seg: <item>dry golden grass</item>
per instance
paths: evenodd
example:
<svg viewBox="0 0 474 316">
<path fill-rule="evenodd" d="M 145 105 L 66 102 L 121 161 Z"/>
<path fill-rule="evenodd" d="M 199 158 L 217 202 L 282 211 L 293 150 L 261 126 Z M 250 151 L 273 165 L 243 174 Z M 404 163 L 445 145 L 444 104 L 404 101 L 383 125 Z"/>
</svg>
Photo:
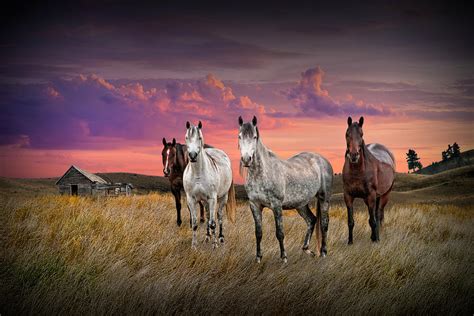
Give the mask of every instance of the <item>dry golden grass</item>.
<svg viewBox="0 0 474 316">
<path fill-rule="evenodd" d="M 56 196 L 1 198 L 0 314 L 28 313 L 41 314 L 184 313 L 188 314 L 217 313 L 227 314 L 248 313 L 311 313 L 352 314 L 461 313 L 470 314 L 474 313 L 473 227 L 474 219 L 472 207 L 424 205 L 392 205 L 386 212 L 386 220 L 380 243 L 374 244 L 370 241 L 366 210 L 355 213 L 355 245 L 346 245 L 347 232 L 345 207 L 333 205 L 330 211 L 328 258 L 310 258 L 300 250 L 306 227 L 300 216 L 285 215 L 284 223 L 289 264 L 283 265 L 279 260 L 278 244 L 274 235 L 274 221 L 271 212 L 265 211 L 264 221 L 263 260 L 259 265 L 254 262 L 255 250 L 254 223 L 247 205 L 239 204 L 236 224 L 225 223 L 226 244 L 214 250 L 203 242 L 205 233 L 204 224 L 198 231 L 200 242 L 197 252 L 191 250 L 191 231 L 187 224 L 176 228 L 174 207 L 170 195 L 150 195 L 98 200 L 78 197 Z M 184 223 L 189 218 L 185 212 Z"/>
</svg>

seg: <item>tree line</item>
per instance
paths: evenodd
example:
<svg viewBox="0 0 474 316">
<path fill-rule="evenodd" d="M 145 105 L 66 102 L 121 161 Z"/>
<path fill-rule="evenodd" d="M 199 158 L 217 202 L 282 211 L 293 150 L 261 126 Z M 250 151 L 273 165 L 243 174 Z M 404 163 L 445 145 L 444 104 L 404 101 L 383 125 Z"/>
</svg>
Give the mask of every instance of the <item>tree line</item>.
<svg viewBox="0 0 474 316">
<path fill-rule="evenodd" d="M 420 161 L 420 159 L 418 155 L 414 149 L 409 149 L 407 153 L 406 154 L 406 158 L 408 166 L 408 171 L 412 170 L 414 172 L 423 168 L 423 166 Z M 459 145 L 455 142 L 452 145 L 448 143 L 448 147 L 447 150 L 443 151 L 442 154 L 442 161 L 445 161 L 452 158 L 460 157 L 461 150 Z"/>
</svg>

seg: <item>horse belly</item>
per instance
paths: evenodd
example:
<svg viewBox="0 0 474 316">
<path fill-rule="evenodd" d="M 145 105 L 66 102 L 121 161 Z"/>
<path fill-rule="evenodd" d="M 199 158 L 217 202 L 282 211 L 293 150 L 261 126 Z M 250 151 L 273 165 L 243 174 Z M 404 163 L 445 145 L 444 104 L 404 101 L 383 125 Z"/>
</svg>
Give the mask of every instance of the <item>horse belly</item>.
<svg viewBox="0 0 474 316">
<path fill-rule="evenodd" d="M 395 173 L 393 169 L 390 165 L 384 163 L 380 163 L 378 168 L 377 177 L 377 195 L 382 195 L 388 192 L 391 188 L 393 184 L 395 177 Z"/>
<path fill-rule="evenodd" d="M 308 204 L 311 200 L 311 199 L 315 197 L 319 189 L 320 185 L 318 181 L 312 181 L 311 185 L 309 182 L 303 183 L 289 183 L 286 188 L 285 195 L 282 205 L 283 209 L 289 209 L 298 208 Z"/>
</svg>

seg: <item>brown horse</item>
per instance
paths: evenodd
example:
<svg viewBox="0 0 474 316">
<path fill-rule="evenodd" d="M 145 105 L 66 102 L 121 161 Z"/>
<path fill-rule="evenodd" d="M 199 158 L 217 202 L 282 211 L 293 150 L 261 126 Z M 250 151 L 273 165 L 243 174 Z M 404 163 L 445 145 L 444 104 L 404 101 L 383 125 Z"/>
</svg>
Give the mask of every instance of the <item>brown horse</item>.
<svg viewBox="0 0 474 316">
<path fill-rule="evenodd" d="M 181 217 L 181 192 L 183 189 L 183 173 L 188 162 L 186 145 L 184 145 L 177 143 L 175 138 L 173 138 L 172 142 L 167 142 L 165 138 L 163 138 L 163 143 L 164 147 L 162 151 L 163 171 L 164 176 L 169 178 L 172 194 L 174 195 L 177 213 L 177 225 L 180 226 L 182 222 Z M 204 209 L 202 204 L 200 204 L 200 221 L 204 223 Z"/>
<path fill-rule="evenodd" d="M 353 244 L 353 229 L 354 225 L 353 212 L 353 200 L 356 198 L 362 198 L 367 206 L 369 213 L 369 223 L 372 231 L 371 236 L 371 240 L 375 242 L 379 241 L 379 228 L 383 222 L 384 214 L 384 209 L 388 201 L 388 197 L 393 185 L 395 176 L 395 160 L 393 154 L 384 146 L 377 143 L 365 145 L 363 138 L 363 132 L 362 128 L 364 121 L 363 117 L 359 118 L 359 122 L 353 122 L 350 116 L 347 121 L 348 125 L 346 135 L 347 149 L 345 155 L 345 161 L 342 174 L 343 178 L 344 194 L 344 199 L 347 207 L 349 234 L 348 243 Z"/>
</svg>

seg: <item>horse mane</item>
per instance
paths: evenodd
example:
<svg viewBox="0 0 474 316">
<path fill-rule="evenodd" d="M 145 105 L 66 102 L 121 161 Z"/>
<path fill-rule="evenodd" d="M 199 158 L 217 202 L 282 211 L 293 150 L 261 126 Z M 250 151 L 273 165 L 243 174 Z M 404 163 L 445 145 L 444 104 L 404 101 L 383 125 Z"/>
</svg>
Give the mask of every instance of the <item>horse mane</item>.
<svg viewBox="0 0 474 316">
<path fill-rule="evenodd" d="M 187 160 L 186 153 L 185 153 L 187 150 L 185 145 L 178 143 L 176 145 L 176 157 L 177 163 L 175 164 L 179 169 L 180 172 L 184 172 L 185 167 L 187 164 Z"/>
</svg>

